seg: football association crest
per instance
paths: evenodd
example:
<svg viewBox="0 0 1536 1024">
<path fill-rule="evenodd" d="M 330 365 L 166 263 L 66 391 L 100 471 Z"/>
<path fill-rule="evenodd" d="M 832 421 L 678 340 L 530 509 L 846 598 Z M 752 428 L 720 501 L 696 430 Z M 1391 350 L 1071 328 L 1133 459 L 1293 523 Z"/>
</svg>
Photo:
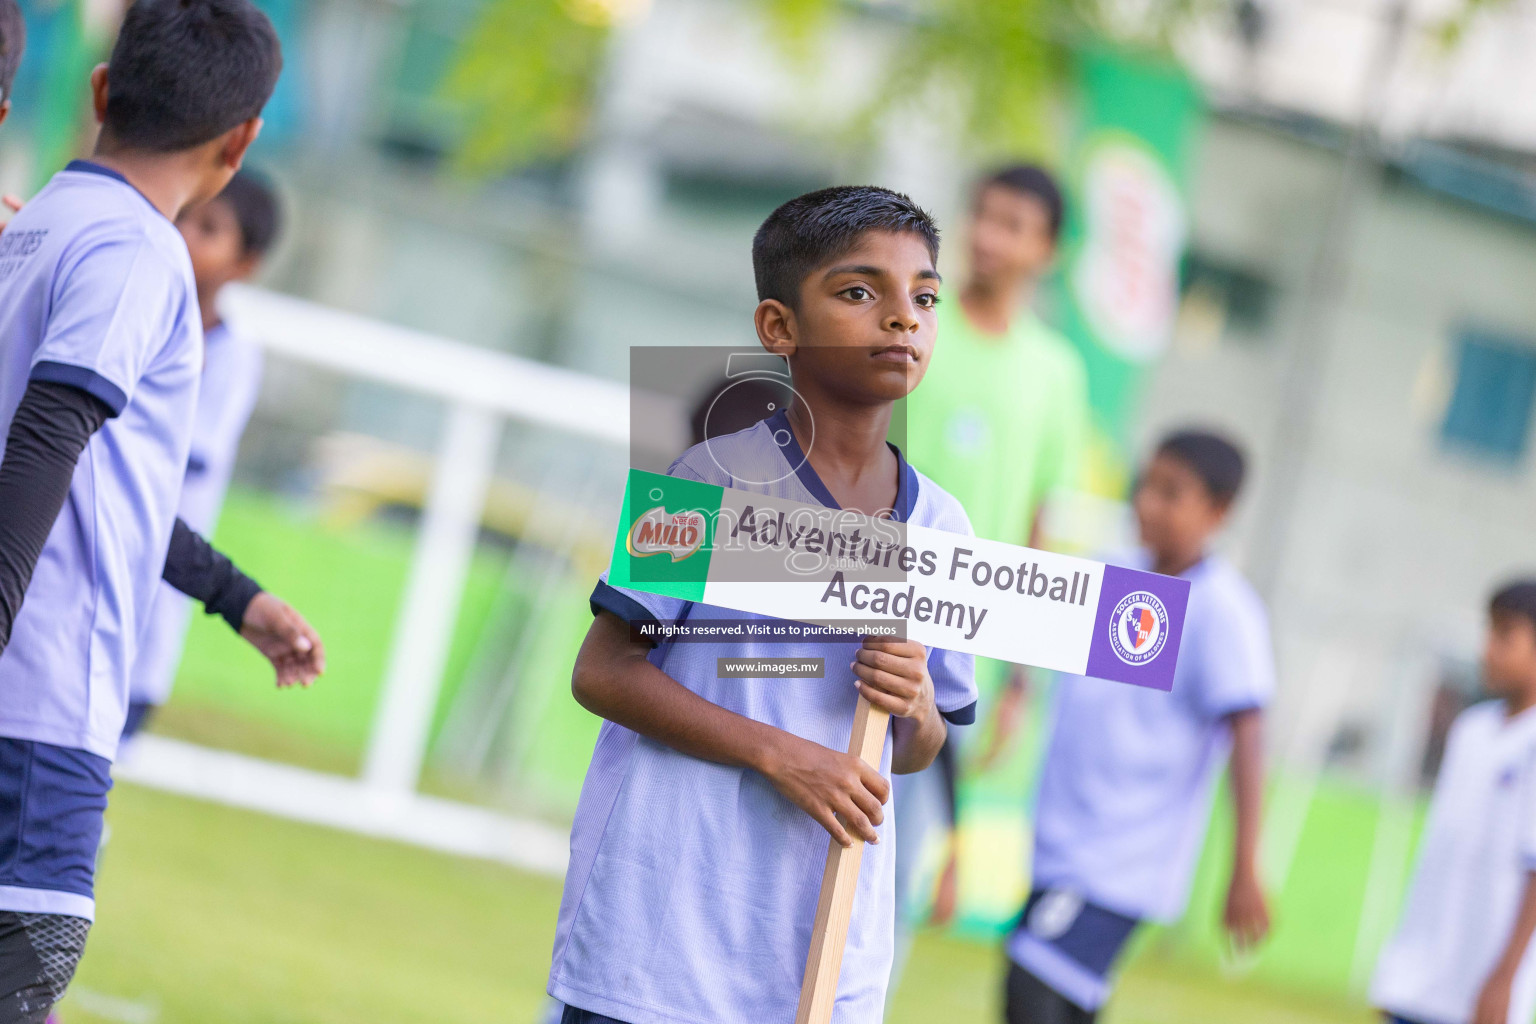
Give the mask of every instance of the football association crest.
<svg viewBox="0 0 1536 1024">
<path fill-rule="evenodd" d="M 1109 622 L 1111 645 L 1116 655 L 1127 664 L 1142 665 L 1152 661 L 1160 652 L 1167 638 L 1168 614 L 1164 606 L 1157 596 L 1147 591 L 1137 591 L 1125 596 L 1116 606 Z"/>
</svg>

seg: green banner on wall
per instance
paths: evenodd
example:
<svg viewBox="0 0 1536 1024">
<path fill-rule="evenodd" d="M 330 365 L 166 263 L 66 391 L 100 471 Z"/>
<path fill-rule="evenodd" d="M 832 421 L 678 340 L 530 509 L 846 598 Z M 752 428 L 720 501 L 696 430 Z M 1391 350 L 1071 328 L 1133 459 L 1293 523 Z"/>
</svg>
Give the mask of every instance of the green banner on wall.
<svg viewBox="0 0 1536 1024">
<path fill-rule="evenodd" d="M 1081 350 L 1087 365 L 1094 425 L 1086 483 L 1090 489 L 1107 497 L 1123 497 L 1132 463 L 1130 435 L 1146 376 L 1171 340 L 1179 300 L 1179 267 L 1186 239 L 1189 168 L 1205 110 L 1196 87 L 1185 72 L 1170 60 L 1098 47 L 1081 52 L 1077 68 L 1079 106 L 1067 169 L 1071 208 L 1064 236 L 1062 271 L 1058 277 L 1058 325 Z"/>
</svg>

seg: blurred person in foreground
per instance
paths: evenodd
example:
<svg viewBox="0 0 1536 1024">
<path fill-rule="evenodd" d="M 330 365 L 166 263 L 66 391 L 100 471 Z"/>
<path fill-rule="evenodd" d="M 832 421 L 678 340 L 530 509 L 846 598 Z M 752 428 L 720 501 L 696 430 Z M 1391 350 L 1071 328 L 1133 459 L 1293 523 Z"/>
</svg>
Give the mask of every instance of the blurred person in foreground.
<svg viewBox="0 0 1536 1024">
<path fill-rule="evenodd" d="M 1141 921 L 1170 922 L 1181 917 L 1208 823 L 1211 800 L 1223 758 L 1230 754 L 1236 842 L 1223 922 L 1236 946 L 1245 950 L 1265 938 L 1270 924 L 1256 865 L 1262 791 L 1261 715 L 1272 694 L 1275 674 L 1266 613 L 1258 596 L 1233 566 L 1211 549 L 1243 482 L 1245 460 L 1234 445 L 1211 432 L 1183 431 L 1165 437 L 1142 472 L 1133 499 L 1143 549 L 1113 562 L 1190 580 L 1187 618 L 1171 693 L 1083 677 L 1063 678 L 1036 806 L 1032 888 L 1016 929 L 1005 942 L 1009 963 L 1005 1013 L 1007 1024 L 1088 1024 L 1112 990 L 1111 969 L 1130 934 Z"/>
<path fill-rule="evenodd" d="M 16 0 L 0 0 L 0 126 L 4 123 L 11 112 L 13 83 L 25 49 L 26 37 L 25 22 Z M 0 204 L 12 212 L 19 210 L 21 205 L 20 200 L 10 195 L 0 196 Z M 0 222 L 0 233 L 4 228 L 4 224 Z"/>
<path fill-rule="evenodd" d="M 976 184 L 968 225 L 969 263 L 964 281 L 938 309 L 938 342 L 922 388 L 908 398 L 905 442 L 913 463 L 961 501 L 979 537 L 1038 547 L 1040 510 L 1051 491 L 1076 485 L 1088 420 L 1087 374 L 1083 361 L 1070 342 L 1043 322 L 1031 307 L 1037 287 L 1053 263 L 1065 212 L 1061 191 L 1050 173 L 1031 164 L 1000 168 Z M 927 918 L 945 924 L 953 914 L 956 898 L 956 865 L 952 846 L 940 859 L 937 880 L 929 869 L 937 834 L 955 826 L 957 761 L 954 744 L 947 744 L 933 768 L 898 780 L 895 798 L 904 810 L 898 819 L 897 873 L 903 911 L 899 919 L 898 966 L 912 926 Z M 984 767 L 994 761 L 1015 731 L 1025 691 L 1023 668 L 978 658 L 977 677 L 983 700 L 994 698 L 996 710 L 989 748 L 979 759 Z"/>
<path fill-rule="evenodd" d="M 26 38 L 25 23 L 19 7 L 15 0 L 0 0 L 0 124 L 4 123 L 12 108 L 11 96 L 12 88 L 25 48 Z"/>
<path fill-rule="evenodd" d="M 293 609 L 264 591 L 174 515 L 189 445 L 202 357 L 202 331 L 187 246 L 172 223 L 182 210 L 217 195 L 240 167 L 282 63 L 271 22 L 247 0 L 138 0 L 129 8 L 109 62 L 91 73 L 92 100 L 102 128 L 92 161 L 72 161 L 8 226 L 0 241 L 0 611 L 0 1024 L 32 1024 L 44 1020 L 71 980 L 95 914 L 94 875 L 111 770 L 126 717 L 129 675 L 149 603 L 162 576 L 221 615 L 274 664 L 279 685 L 310 682 L 324 667 L 320 640 Z"/>
<path fill-rule="evenodd" d="M 1536 957 L 1531 956 L 1531 937 L 1536 928 L 1536 579 L 1525 579 L 1500 588 L 1491 598 L 1483 658 L 1484 680 L 1492 699 L 1470 707 L 1458 716 L 1450 731 L 1434 791 L 1415 870 L 1397 930 L 1380 955 L 1371 992 L 1372 1002 L 1397 1024 L 1529 1024 L 1536 1016 Z"/>
<path fill-rule="evenodd" d="M 211 537 L 232 475 L 242 434 L 256 403 L 262 374 L 261 349 L 232 329 L 219 312 L 219 296 L 227 284 L 252 278 L 276 240 L 281 215 L 274 192 L 260 177 L 243 169 L 210 201 L 184 211 L 177 221 L 191 260 L 204 338 L 204 356 L 191 441 L 178 507 L 178 515 L 191 529 Z M 130 681 L 130 699 L 123 738 L 132 737 L 170 696 L 191 614 L 191 605 L 181 593 L 162 581 L 155 596 Z"/>
</svg>

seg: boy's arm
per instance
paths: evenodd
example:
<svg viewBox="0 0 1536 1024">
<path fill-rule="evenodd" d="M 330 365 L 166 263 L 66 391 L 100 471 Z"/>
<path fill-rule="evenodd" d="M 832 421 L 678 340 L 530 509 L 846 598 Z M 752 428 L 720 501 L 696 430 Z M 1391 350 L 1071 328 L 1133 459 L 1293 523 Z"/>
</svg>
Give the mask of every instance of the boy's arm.
<svg viewBox="0 0 1536 1024">
<path fill-rule="evenodd" d="M 1023 665 L 1012 665 L 1007 680 L 996 702 L 992 715 L 992 731 L 985 747 L 975 762 L 977 768 L 984 772 L 994 766 L 1011 747 L 1018 733 L 1030 686 L 1029 670 Z M 1035 549 L 1043 548 L 1043 530 L 1041 520 L 1044 508 L 1044 503 L 1035 506 L 1028 539 L 1028 546 Z"/>
<path fill-rule="evenodd" d="M 889 798 L 889 785 L 878 771 L 853 755 L 836 751 L 727 710 L 695 694 L 648 661 L 649 645 L 631 639 L 629 624 L 605 609 L 597 614 L 577 656 L 572 678 L 572 695 L 587 710 L 682 753 L 721 764 L 751 768 L 766 777 L 780 793 L 811 815 L 844 847 L 853 845 L 855 835 L 867 842 L 879 842 L 875 828 L 883 819 L 882 804 Z"/>
<path fill-rule="evenodd" d="M 19 212 L 23 205 L 22 200 L 11 194 L 6 194 L 0 197 L 0 205 L 2 205 L 13 213 Z M 0 223 L 0 233 L 2 235 L 8 223 Z"/>
<path fill-rule="evenodd" d="M 115 412 L 99 398 L 83 389 L 51 381 L 31 380 L 13 417 L 0 467 L 0 653 L 5 648 L 43 548 L 67 498 L 76 465 L 89 440 Z M 310 682 L 324 668 L 324 648 L 307 623 L 283 602 L 265 593 L 178 519 L 166 572 L 174 576 L 173 559 L 183 570 L 183 591 L 213 601 L 209 610 L 222 611 L 235 629 L 272 661 L 281 685 Z"/>
<path fill-rule="evenodd" d="M 178 517 L 175 522 L 163 572 L 163 580 L 184 594 L 202 602 L 209 614 L 220 614 L 229 625 L 273 663 L 279 688 L 295 684 L 307 686 L 324 671 L 325 657 L 322 640 L 297 611 L 263 589 Z"/>
<path fill-rule="evenodd" d="M 5 649 L 41 552 L 67 498 L 75 467 L 88 441 L 113 413 L 104 402 L 83 390 L 64 384 L 33 380 L 28 385 L 12 419 L 0 468 L 0 653 Z"/>
<path fill-rule="evenodd" d="M 990 770 L 1009 750 L 1017 736 L 1030 689 L 1030 672 L 1024 665 L 1013 665 L 992 714 L 993 722 L 991 735 L 982 753 L 975 761 L 976 767 L 983 772 Z M 1034 505 L 1027 546 L 1034 549 L 1043 549 L 1044 537 L 1042 521 L 1046 503 L 1042 501 Z M 1063 479 L 1072 479 L 1064 475 Z"/>
<path fill-rule="evenodd" d="M 258 583 L 245 574 L 178 516 L 175 520 L 162 574 L 164 581 L 183 594 L 201 602 L 209 614 L 218 614 L 237 632 L 241 631 L 247 606 L 263 590 Z"/>
<path fill-rule="evenodd" d="M 1228 716 L 1232 737 L 1230 771 L 1235 813 L 1235 841 L 1232 874 L 1224 914 L 1224 924 L 1239 948 L 1248 948 L 1260 942 L 1269 931 L 1270 923 L 1265 897 L 1258 878 L 1257 855 L 1263 788 L 1262 733 L 1262 710 L 1253 707 Z"/>
<path fill-rule="evenodd" d="M 1521 903 L 1514 927 L 1498 962 L 1482 988 L 1476 1005 L 1471 1024 L 1507 1024 L 1513 982 L 1533 933 L 1536 929 L 1536 871 L 1527 872 Z"/>
</svg>

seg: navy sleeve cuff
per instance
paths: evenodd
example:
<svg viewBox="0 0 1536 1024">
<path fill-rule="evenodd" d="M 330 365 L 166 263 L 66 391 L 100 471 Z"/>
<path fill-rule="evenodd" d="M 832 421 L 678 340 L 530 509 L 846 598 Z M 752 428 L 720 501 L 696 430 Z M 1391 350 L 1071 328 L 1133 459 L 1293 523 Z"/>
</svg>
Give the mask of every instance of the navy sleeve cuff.
<svg viewBox="0 0 1536 1024">
<path fill-rule="evenodd" d="M 234 569 L 234 576 L 225 592 L 213 602 L 205 606 L 208 614 L 219 614 L 235 632 L 239 633 L 243 627 L 243 617 L 252 600 L 263 591 L 257 582 Z"/>
<path fill-rule="evenodd" d="M 951 711 L 940 711 L 941 716 L 948 722 L 955 725 L 966 725 L 975 724 L 977 713 L 977 702 L 974 701 L 965 706 Z"/>
<path fill-rule="evenodd" d="M 604 581 L 599 581 L 588 601 L 594 617 L 601 611 L 608 611 L 631 625 L 647 623 L 660 624 L 655 616 L 640 603 Z"/>
<path fill-rule="evenodd" d="M 42 360 L 33 367 L 30 376 L 31 380 L 64 385 L 74 387 L 96 397 L 108 407 L 114 417 L 120 415 L 127 403 L 127 397 L 121 389 L 101 375 L 90 369 L 70 364 Z"/>
</svg>

